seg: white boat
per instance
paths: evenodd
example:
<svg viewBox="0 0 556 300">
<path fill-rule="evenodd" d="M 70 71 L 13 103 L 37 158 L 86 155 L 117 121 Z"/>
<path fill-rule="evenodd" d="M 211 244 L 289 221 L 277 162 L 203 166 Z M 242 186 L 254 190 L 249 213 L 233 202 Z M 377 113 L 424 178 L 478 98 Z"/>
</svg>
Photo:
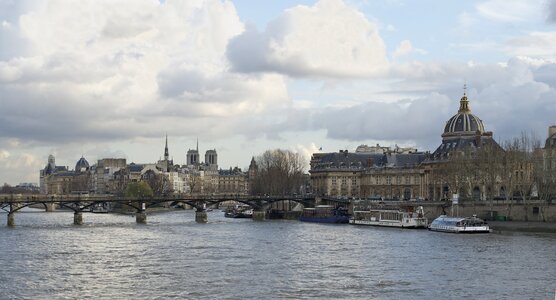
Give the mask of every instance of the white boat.
<svg viewBox="0 0 556 300">
<path fill-rule="evenodd" d="M 372 209 L 368 210 L 354 211 L 353 216 L 348 223 L 355 225 L 382 226 L 387 227 L 414 228 L 426 228 L 428 221 L 423 212 L 423 207 L 419 206 L 415 211 L 408 211 L 388 209 Z"/>
<path fill-rule="evenodd" d="M 227 210 L 225 212 L 225 217 L 230 218 L 252 218 L 253 212 L 253 210 L 251 206 L 242 204 L 237 204 L 233 209 Z"/>
<path fill-rule="evenodd" d="M 489 233 L 490 231 L 489 225 L 483 220 L 475 216 L 471 217 L 451 217 L 443 215 L 435 219 L 429 226 L 429 230 L 433 231 L 437 231 L 455 233 Z"/>
</svg>

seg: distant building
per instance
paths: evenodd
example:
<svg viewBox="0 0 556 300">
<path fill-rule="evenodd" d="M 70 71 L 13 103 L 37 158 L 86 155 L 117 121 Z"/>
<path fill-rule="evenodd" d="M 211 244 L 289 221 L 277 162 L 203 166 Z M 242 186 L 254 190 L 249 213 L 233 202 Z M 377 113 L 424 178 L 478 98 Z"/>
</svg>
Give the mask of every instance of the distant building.
<svg viewBox="0 0 556 300">
<path fill-rule="evenodd" d="M 407 154 L 416 153 L 417 149 L 410 147 L 402 148 L 397 145 L 396 144 L 394 150 L 389 147 L 380 146 L 378 143 L 376 146 L 373 146 L 361 145 L 357 147 L 355 152 L 357 153 L 366 154 L 384 154 L 388 153 Z"/>
<path fill-rule="evenodd" d="M 446 122 L 442 136 L 442 143 L 432 154 L 419 152 L 414 147 L 403 148 L 396 146 L 392 148 L 378 145 L 374 146 L 361 145 L 352 153 L 342 149 L 337 153 L 314 153 L 311 158 L 310 169 L 312 190 L 317 194 L 344 197 L 368 197 L 403 200 L 416 199 L 424 199 L 437 200 L 450 198 L 452 194 L 460 191 L 451 190 L 446 178 L 438 174 L 445 174 L 451 157 L 456 154 L 467 152 L 473 154 L 478 149 L 488 146 L 497 151 L 504 151 L 493 138 L 492 132 L 486 131 L 481 119 L 471 113 L 467 96 L 464 90 L 458 112 Z M 488 189 L 485 184 L 478 181 L 473 183 L 472 194 L 476 200 L 485 199 L 485 195 Z M 491 194 L 498 194 L 504 192 L 504 187 L 497 182 Z M 556 141 L 556 127 L 550 132 Z M 471 154 L 467 159 L 474 159 Z"/>
<path fill-rule="evenodd" d="M 461 190 L 456 190 L 448 184 L 449 171 L 447 171 L 447 165 L 452 155 L 465 155 L 468 160 L 475 159 L 475 155 L 479 149 L 488 147 L 494 151 L 504 151 L 493 138 L 493 132 L 486 131 L 482 120 L 471 112 L 469 105 L 469 101 L 465 92 L 460 101 L 459 111 L 447 121 L 442 135 L 442 142 L 438 148 L 431 154 L 423 164 L 425 171 L 425 179 L 428 187 L 427 198 L 432 200 L 451 199 L 453 194 L 459 194 L 463 197 L 467 196 L 477 200 L 485 200 L 488 188 L 493 189 L 489 193 L 497 195 L 504 192 L 504 186 L 496 187 L 489 187 L 478 179 L 472 183 L 471 191 Z"/>
<path fill-rule="evenodd" d="M 247 194 L 248 188 L 248 183 L 246 174 L 238 167 L 232 168 L 228 170 L 220 170 L 218 178 L 218 192 L 225 194 L 238 194 L 243 195 Z"/>
<path fill-rule="evenodd" d="M 555 171 L 556 171 L 556 125 L 554 125 L 549 127 L 548 132 L 548 136 L 545 142 L 544 151 L 544 165 L 546 170 Z"/>
<path fill-rule="evenodd" d="M 465 92 L 463 96 L 460 100 L 460 106 L 458 112 L 447 121 L 442 136 L 442 144 L 433 152 L 428 161 L 442 162 L 447 160 L 450 154 L 455 151 L 462 151 L 468 149 L 476 149 L 488 145 L 492 145 L 500 149 L 502 149 L 493 138 L 493 132 L 486 131 L 482 120 L 475 115 L 471 113 L 467 96 Z"/>
<path fill-rule="evenodd" d="M 250 194 L 254 194 L 254 190 L 255 182 L 258 172 L 258 166 L 253 156 L 252 158 L 248 169 L 247 178 L 247 193 Z"/>
<path fill-rule="evenodd" d="M 40 187 L 35 183 L 19 183 L 19 184 L 15 186 L 15 189 L 19 191 L 22 191 L 32 193 L 39 193 L 40 191 Z"/>
<path fill-rule="evenodd" d="M 115 174 L 126 168 L 127 164 L 125 158 L 103 158 L 105 159 L 98 160 L 96 165 L 91 166 L 92 180 L 92 189 L 96 194 L 100 194 L 115 193 L 116 190 L 120 190 L 122 188 L 117 186 L 114 180 Z"/>
<path fill-rule="evenodd" d="M 316 195 L 326 195 L 342 197 L 381 197 L 395 199 L 422 197 L 424 189 L 422 181 L 423 171 L 419 169 L 419 165 L 425 158 L 425 153 L 414 151 L 401 154 L 391 150 L 387 147 L 378 147 L 374 149 L 352 153 L 346 150 L 341 150 L 337 153 L 330 153 L 313 155 L 311 162 L 311 188 Z"/>
<path fill-rule="evenodd" d="M 47 178 L 54 174 L 59 173 L 66 172 L 68 171 L 67 167 L 61 166 L 56 166 L 55 159 L 55 158 L 52 154 L 50 155 L 49 155 L 47 163 L 44 169 L 40 170 L 40 189 L 41 193 L 45 194 L 48 193 L 47 188 Z"/>
</svg>

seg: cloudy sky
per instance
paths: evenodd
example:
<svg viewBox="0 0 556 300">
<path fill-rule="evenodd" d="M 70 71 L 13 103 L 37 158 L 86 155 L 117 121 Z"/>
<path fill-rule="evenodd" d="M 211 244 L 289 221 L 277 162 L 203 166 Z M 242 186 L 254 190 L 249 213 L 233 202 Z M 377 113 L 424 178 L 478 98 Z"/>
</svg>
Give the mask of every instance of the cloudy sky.
<svg viewBox="0 0 556 300">
<path fill-rule="evenodd" d="M 361 144 L 398 145 L 433 151 L 439 144 L 444 122 L 457 112 L 463 85 L 467 82 L 471 108 L 499 142 L 532 130 L 545 139 L 548 125 L 556 124 L 556 1 L 538 0 L 519 1 L 501 0 L 476 1 L 410 0 L 231 1 L 217 0 L 50 1 L 0 0 L 0 183 L 38 182 L 39 169 L 43 168 L 49 154 L 54 154 L 58 165 L 73 167 L 82 154 L 92 165 L 98 158 L 125 157 L 130 162 L 154 162 L 163 155 L 164 137 L 168 133 L 170 153 L 176 163 L 183 164 L 187 150 L 195 147 L 197 137 L 201 153 L 212 148 L 218 150 L 220 167 L 246 167 L 251 157 L 271 148 L 292 149 L 308 156 L 320 147 L 328 152 L 354 148 Z"/>
</svg>

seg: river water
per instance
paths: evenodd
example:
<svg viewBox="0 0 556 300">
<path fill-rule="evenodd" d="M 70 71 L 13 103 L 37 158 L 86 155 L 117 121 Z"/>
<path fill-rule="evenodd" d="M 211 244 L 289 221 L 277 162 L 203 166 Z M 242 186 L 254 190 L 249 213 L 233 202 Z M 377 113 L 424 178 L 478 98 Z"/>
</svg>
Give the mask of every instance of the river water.
<svg viewBox="0 0 556 300">
<path fill-rule="evenodd" d="M 415 230 L 306 223 L 296 221 L 276 220 L 257 222 L 247 219 L 226 219 L 220 211 L 209 212 L 209 224 L 196 224 L 193 211 L 176 211 L 148 215 L 148 225 L 138 225 L 132 216 L 107 214 L 83 214 L 85 225 L 73 226 L 73 213 L 65 212 L 43 213 L 30 209 L 16 215 L 16 228 L 0 227 L 0 299 L 388 299 L 554 299 L 556 290 L 556 233 L 504 233 L 481 235 L 461 235 Z M 5 224 L 6 214 L 0 213 L 0 223 Z"/>
</svg>

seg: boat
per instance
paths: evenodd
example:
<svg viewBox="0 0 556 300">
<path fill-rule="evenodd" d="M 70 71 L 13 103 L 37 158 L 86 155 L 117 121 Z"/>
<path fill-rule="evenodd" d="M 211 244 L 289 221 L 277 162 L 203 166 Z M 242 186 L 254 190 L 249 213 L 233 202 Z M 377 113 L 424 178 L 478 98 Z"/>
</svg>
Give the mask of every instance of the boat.
<svg viewBox="0 0 556 300">
<path fill-rule="evenodd" d="M 232 208 L 225 211 L 225 217 L 230 218 L 252 218 L 253 213 L 253 209 L 248 205 L 245 205 L 239 204 L 237 205 L 236 205 Z"/>
<path fill-rule="evenodd" d="M 301 216 L 298 220 L 306 222 L 329 223 L 349 223 L 349 214 L 347 209 L 342 207 L 335 207 L 331 205 L 319 205 L 314 208 L 304 208 Z"/>
<path fill-rule="evenodd" d="M 108 213 L 110 212 L 110 208 L 109 203 L 96 203 L 90 207 L 89 210 L 92 213 Z"/>
<path fill-rule="evenodd" d="M 432 222 L 429 227 L 429 230 L 434 231 L 446 232 L 455 233 L 489 233 L 490 231 L 489 225 L 482 219 L 478 218 L 474 215 L 471 217 L 450 217 L 445 215 L 441 215 Z"/>
<path fill-rule="evenodd" d="M 350 220 L 350 224 L 357 225 L 382 226 L 385 227 L 414 228 L 427 228 L 428 219 L 424 216 L 423 207 L 419 206 L 415 211 L 410 210 L 390 209 L 374 209 L 354 211 L 353 216 Z"/>
</svg>

